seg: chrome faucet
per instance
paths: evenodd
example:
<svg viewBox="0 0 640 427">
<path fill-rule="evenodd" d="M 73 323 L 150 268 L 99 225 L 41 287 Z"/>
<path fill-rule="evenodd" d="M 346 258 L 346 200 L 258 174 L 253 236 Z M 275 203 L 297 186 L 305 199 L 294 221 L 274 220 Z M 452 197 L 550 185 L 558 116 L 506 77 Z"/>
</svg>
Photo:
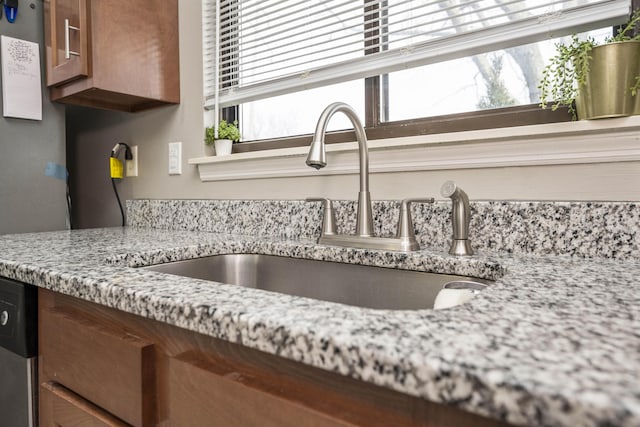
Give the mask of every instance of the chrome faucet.
<svg viewBox="0 0 640 427">
<path fill-rule="evenodd" d="M 368 148 L 365 130 L 354 109 L 345 103 L 337 102 L 331 104 L 324 110 L 319 118 L 306 162 L 308 166 L 318 169 L 326 166 L 325 134 L 329 119 L 337 112 L 342 112 L 347 116 L 353 125 L 358 143 L 360 174 L 360 188 L 359 192 L 355 235 L 340 235 L 335 232 L 334 212 L 331 200 L 313 198 L 306 201 L 322 201 L 324 205 L 324 219 L 319 243 L 341 246 L 388 250 L 402 251 L 406 252 L 420 249 L 416 240 L 409 209 L 410 203 L 415 202 L 433 202 L 434 198 L 424 199 L 406 199 L 402 201 L 397 231 L 395 238 L 373 237 L 373 219 L 369 186 L 369 169 Z"/>
<path fill-rule="evenodd" d="M 473 255 L 473 251 L 470 244 L 469 237 L 470 211 L 469 200 L 467 194 L 452 181 L 446 181 L 441 188 L 441 196 L 452 199 L 452 212 L 451 216 L 452 224 L 452 242 L 449 251 L 451 255 L 466 256 Z"/>
<path fill-rule="evenodd" d="M 365 130 L 354 109 L 345 103 L 339 102 L 331 104 L 324 110 L 319 118 L 306 162 L 307 165 L 318 170 L 326 166 L 325 133 L 330 118 L 337 112 L 343 112 L 349 119 L 353 125 L 358 143 L 359 152 L 360 186 L 358 201 L 356 228 L 356 235 L 364 237 L 373 236 L 373 226 L 371 200 L 369 189 L 369 169 L 368 148 Z"/>
</svg>

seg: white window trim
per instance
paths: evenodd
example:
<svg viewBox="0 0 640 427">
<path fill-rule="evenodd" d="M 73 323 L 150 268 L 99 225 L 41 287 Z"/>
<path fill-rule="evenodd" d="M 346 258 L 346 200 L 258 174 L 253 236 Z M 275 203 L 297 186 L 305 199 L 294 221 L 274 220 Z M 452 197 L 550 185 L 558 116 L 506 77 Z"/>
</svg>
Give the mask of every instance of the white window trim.
<svg viewBox="0 0 640 427">
<path fill-rule="evenodd" d="M 557 165 L 640 161 L 640 116 L 610 119 L 570 122 L 459 132 L 376 140 L 369 141 L 370 173 L 442 170 L 520 166 Z M 327 167 L 318 171 L 313 170 L 304 164 L 309 147 L 300 147 L 249 152 L 220 157 L 202 157 L 189 159 L 189 164 L 196 165 L 202 182 L 283 177 L 303 177 L 329 175 L 358 174 L 357 142 L 353 142 L 327 145 Z"/>
</svg>

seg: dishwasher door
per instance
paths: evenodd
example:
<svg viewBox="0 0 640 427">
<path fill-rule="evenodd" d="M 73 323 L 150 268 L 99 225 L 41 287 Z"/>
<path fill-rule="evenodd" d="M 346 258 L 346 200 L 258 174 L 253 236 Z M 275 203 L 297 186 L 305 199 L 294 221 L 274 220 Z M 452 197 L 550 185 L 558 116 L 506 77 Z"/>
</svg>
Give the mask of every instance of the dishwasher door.
<svg viewBox="0 0 640 427">
<path fill-rule="evenodd" d="M 37 403 L 36 398 L 37 383 L 36 358 L 24 358 L 0 346 L 0 425 L 6 427 L 36 427 L 35 423 Z"/>
<path fill-rule="evenodd" d="M 0 427 L 36 427 L 37 421 L 37 289 L 33 286 L 0 277 Z"/>
</svg>

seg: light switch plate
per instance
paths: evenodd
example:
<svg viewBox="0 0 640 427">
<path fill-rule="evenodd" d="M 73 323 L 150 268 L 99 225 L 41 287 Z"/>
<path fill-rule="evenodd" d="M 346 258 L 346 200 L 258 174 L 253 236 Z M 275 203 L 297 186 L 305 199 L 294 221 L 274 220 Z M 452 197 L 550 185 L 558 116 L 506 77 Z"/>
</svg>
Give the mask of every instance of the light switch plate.
<svg viewBox="0 0 640 427">
<path fill-rule="evenodd" d="M 182 142 L 172 142 L 168 144 L 169 148 L 169 164 L 168 171 L 169 175 L 180 175 L 182 172 Z"/>
</svg>

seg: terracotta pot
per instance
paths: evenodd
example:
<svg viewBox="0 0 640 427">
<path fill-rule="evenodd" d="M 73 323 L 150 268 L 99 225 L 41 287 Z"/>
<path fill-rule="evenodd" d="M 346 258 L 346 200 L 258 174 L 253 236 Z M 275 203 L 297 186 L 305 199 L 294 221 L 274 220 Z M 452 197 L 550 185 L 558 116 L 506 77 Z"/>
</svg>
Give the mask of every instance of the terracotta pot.
<svg viewBox="0 0 640 427">
<path fill-rule="evenodd" d="M 635 115 L 640 114 L 640 94 L 632 96 L 630 89 L 634 84 L 636 76 L 640 75 L 640 41 L 625 41 L 594 47 L 591 52 L 590 70 L 586 77 L 586 84 L 580 86 L 576 100 L 577 115 L 579 119 L 594 119 Z"/>
</svg>

